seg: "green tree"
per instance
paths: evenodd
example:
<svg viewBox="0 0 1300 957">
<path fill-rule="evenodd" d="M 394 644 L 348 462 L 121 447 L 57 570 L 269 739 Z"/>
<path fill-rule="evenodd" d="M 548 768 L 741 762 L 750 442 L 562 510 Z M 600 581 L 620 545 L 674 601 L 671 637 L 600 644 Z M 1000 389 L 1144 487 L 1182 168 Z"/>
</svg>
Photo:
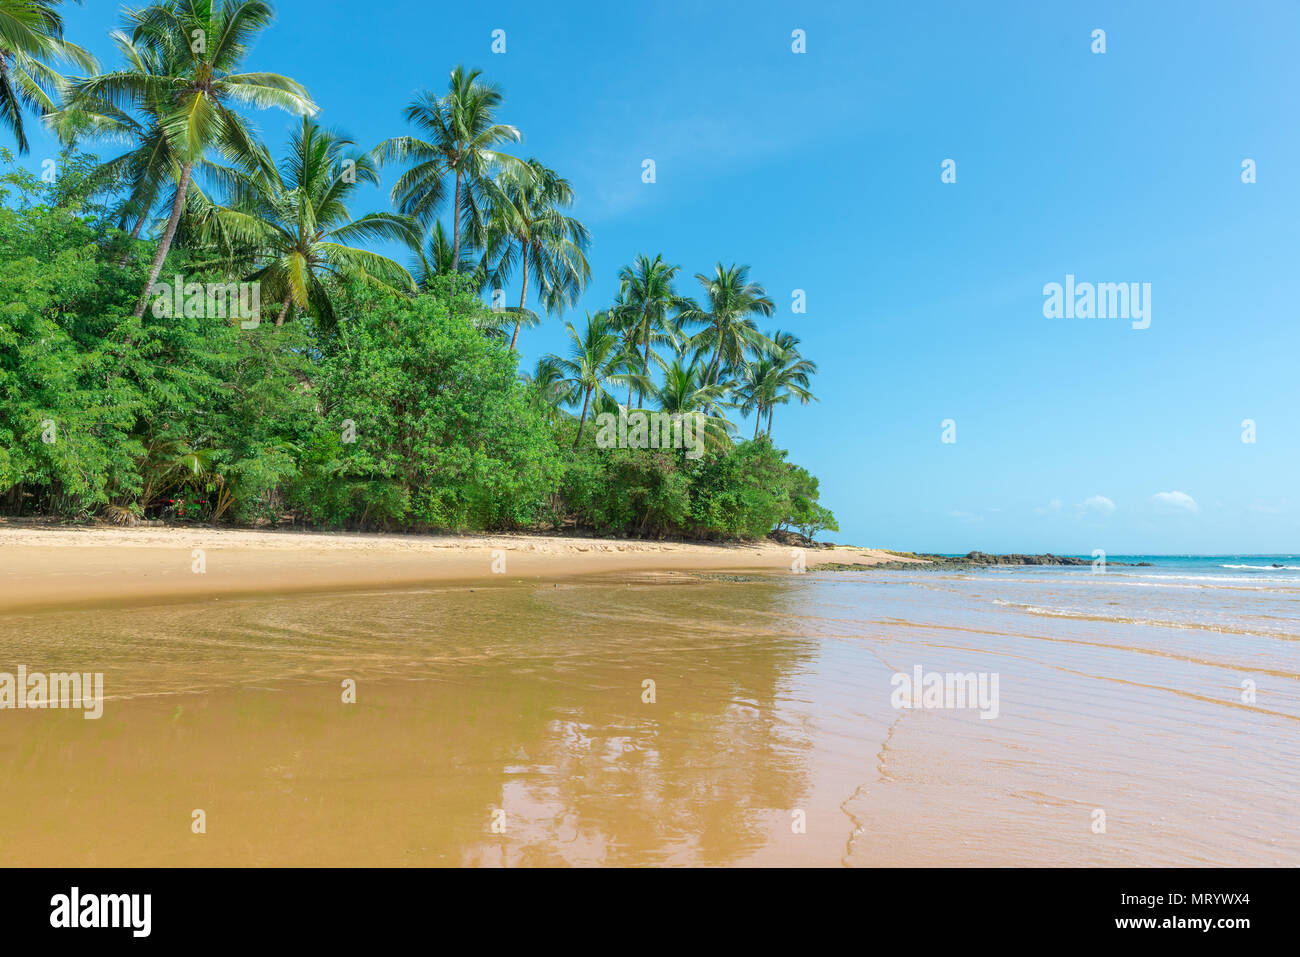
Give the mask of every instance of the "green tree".
<svg viewBox="0 0 1300 957">
<path fill-rule="evenodd" d="M 467 287 L 480 294 L 487 285 L 487 274 L 482 264 L 462 259 L 453 266 L 456 259 L 451 240 L 440 221 L 434 221 L 425 246 L 416 252 L 413 274 L 418 288 L 423 289 L 430 288 L 436 277 L 456 274 L 468 281 Z"/>
<path fill-rule="evenodd" d="M 646 391 L 651 384 L 635 370 L 635 361 L 622 349 L 618 334 L 611 329 L 606 312 L 599 312 L 593 316 L 588 312 L 586 326 L 581 332 L 570 323 L 564 325 L 570 340 L 570 354 L 568 358 L 550 357 L 564 376 L 563 380 L 575 402 L 581 397 L 582 408 L 574 444 L 575 449 L 581 440 L 584 425 L 593 400 L 599 401 L 612 385 L 632 384 Z"/>
<path fill-rule="evenodd" d="M 650 395 L 661 410 L 676 415 L 696 415 L 706 444 L 715 447 L 728 443 L 730 432 L 735 428 L 723 412 L 733 404 L 725 400 L 730 388 L 727 383 L 701 382 L 702 371 L 698 365 L 685 365 L 676 358 L 664 371 L 664 382 L 652 388 Z"/>
<path fill-rule="evenodd" d="M 516 127 L 496 122 L 495 115 L 503 100 L 502 92 L 494 85 L 480 79 L 481 70 L 466 71 L 460 64 L 451 71 L 447 94 L 440 97 L 427 90 L 419 92 L 404 113 L 407 120 L 426 138 L 407 136 L 394 137 L 377 146 L 375 154 L 380 163 L 407 162 L 413 164 L 400 176 L 391 193 L 396 208 L 427 226 L 433 222 L 446 197 L 446 177 L 454 178 L 452 250 L 451 272 L 457 273 L 461 256 L 463 210 L 473 228 L 481 225 L 484 194 L 494 189 L 492 171 L 516 167 L 520 161 L 494 148 L 500 144 L 519 141 L 520 135 Z"/>
<path fill-rule="evenodd" d="M 0 489 L 10 510 L 34 509 L 49 514 L 84 515 L 107 503 L 119 489 L 139 488 L 133 461 L 140 449 L 130 436 L 144 398 L 131 381 L 117 373 L 122 363 L 114 352 L 125 311 L 113 300 L 123 287 L 104 271 L 94 227 L 73 209 L 53 203 L 62 183 L 44 184 L 23 169 L 0 177 L 0 196 L 13 198 L 16 207 L 0 207 Z M 7 164 L 13 155 L 3 151 Z"/>
<path fill-rule="evenodd" d="M 517 264 L 521 270 L 522 287 L 510 348 L 515 350 L 521 325 L 534 319 L 527 308 L 530 272 L 537 280 L 539 298 L 545 311 L 555 312 L 574 303 L 591 275 L 585 254 L 590 242 L 589 233 L 583 223 L 563 212 L 573 204 L 574 196 L 570 183 L 535 159 L 529 159 L 522 168 L 503 171 L 498 180 L 495 196 L 490 202 L 485 231 L 488 257 L 495 260 L 490 281 L 504 285 Z"/>
<path fill-rule="evenodd" d="M 805 539 L 811 542 L 818 533 L 825 530 L 838 531 L 838 525 L 832 512 L 819 503 L 819 483 L 817 479 L 801 467 L 788 463 L 790 509 L 788 515 L 778 524 L 778 528 L 788 525 L 798 529 Z"/>
<path fill-rule="evenodd" d="M 96 61 L 88 52 L 64 39 L 64 26 L 58 0 L 0 0 L 0 122 L 14 134 L 20 154 L 30 151 L 23 120 L 24 107 L 44 115 L 57 109 L 57 99 L 64 80 L 48 61 L 61 61 L 86 71 L 97 70 Z"/>
<path fill-rule="evenodd" d="M 520 378 L 528 388 L 534 404 L 543 409 L 549 422 L 553 424 L 559 421 L 563 414 L 561 406 L 573 401 L 572 386 L 565 378 L 565 374 L 556 357 L 547 355 L 537 360 L 533 374 L 521 373 Z"/>
<path fill-rule="evenodd" d="M 541 411 L 529 404 L 526 388 L 516 377 L 514 357 L 503 345 L 480 336 L 468 313 L 485 310 L 470 293 L 454 287 L 451 277 L 440 280 L 433 292 L 408 298 L 358 281 L 345 283 L 339 294 L 348 318 L 327 343 L 316 376 L 321 413 L 330 428 L 312 443 L 303 482 L 295 491 L 295 502 L 317 520 L 414 524 L 444 528 L 506 527 L 534 522 L 559 479 L 558 452 Z M 356 441 L 340 440 L 343 420 L 351 420 Z"/>
<path fill-rule="evenodd" d="M 692 495 L 690 513 L 691 530 L 698 535 L 728 538 L 762 538 L 790 513 L 790 474 L 782 451 L 774 449 L 765 438 L 756 441 L 740 443 L 733 448 L 707 454 L 691 466 Z"/>
<path fill-rule="evenodd" d="M 252 164 L 260 151 L 246 120 L 232 108 L 234 104 L 264 108 L 274 106 L 298 115 L 312 115 L 318 110 L 304 88 L 293 79 L 269 72 L 237 72 L 255 38 L 274 19 L 271 5 L 263 0 L 167 0 L 125 15 L 133 43 L 154 48 L 146 61 L 151 67 L 166 65 L 166 73 L 141 71 L 140 64 L 130 60 L 125 68 L 76 82 L 71 93 L 72 102 L 86 104 L 103 103 L 100 113 L 160 110 L 158 122 L 179 171 L 169 217 L 134 313 L 140 319 L 167 257 L 182 214 L 195 165 L 215 152 L 238 164 Z"/>
<path fill-rule="evenodd" d="M 681 317 L 683 322 L 702 324 L 704 328 L 691 340 L 699 355 L 711 350 L 713 354 L 704 380 L 717 382 L 724 368 L 740 369 L 749 351 L 757 351 L 765 342 L 755 323 L 754 316 L 770 316 L 775 308 L 762 286 L 748 280 L 749 267 L 733 265 L 725 269 L 719 261 L 713 275 L 697 274 L 696 278 L 704 289 L 705 301 L 702 306 L 693 303 L 685 309 Z"/>
<path fill-rule="evenodd" d="M 175 106 L 166 83 L 161 80 L 184 69 L 184 65 L 168 65 L 166 55 L 182 55 L 179 48 L 137 42 L 118 30 L 110 34 L 128 71 L 153 80 L 140 84 L 148 92 L 135 106 L 134 113 L 86 93 L 84 84 L 70 84 L 60 109 L 48 115 L 49 124 L 65 143 L 73 144 L 86 136 L 131 144 L 125 152 L 102 164 L 97 172 L 101 178 L 118 186 L 123 192 L 117 208 L 118 228 L 125 231 L 130 226 L 130 240 L 138 239 L 168 183 L 172 185 L 172 196 L 166 200 L 168 207 L 174 202 L 184 163 L 173 148 L 173 142 L 164 129 L 163 120 Z M 216 180 L 227 174 L 225 168 L 205 158 L 195 162 L 184 199 L 187 203 L 197 194 L 201 203 L 205 198 L 198 185 L 201 173 Z M 118 260 L 124 266 L 132 250 L 128 243 Z"/>
<path fill-rule="evenodd" d="M 758 437 L 764 414 L 767 418 L 766 435 L 770 435 L 774 407 L 796 398 L 802 405 L 817 400 L 810 390 L 810 377 L 816 373 L 816 364 L 802 357 L 798 349 L 799 339 L 792 334 L 778 331 L 759 347 L 758 355 L 742 365 L 737 391 L 742 400 L 740 407 L 743 414 L 755 413 L 755 437 Z"/>
<path fill-rule="evenodd" d="M 641 359 L 641 371 L 648 376 L 655 345 L 668 344 L 676 346 L 679 333 L 670 313 L 689 308 L 689 301 L 674 292 L 673 283 L 680 267 L 667 264 L 659 254 L 652 259 L 641 253 L 634 264 L 622 268 L 619 274 L 619 302 L 610 310 L 613 317 L 623 327 L 627 339 Z M 632 394 L 629 389 L 628 406 L 632 405 Z"/>
<path fill-rule="evenodd" d="M 249 278 L 263 283 L 280 304 L 275 326 L 282 326 L 292 304 L 303 310 L 313 309 L 326 326 L 335 325 L 336 313 L 323 277 L 346 275 L 414 292 L 415 284 L 406 269 L 393 260 L 353 244 L 385 239 L 419 247 L 419 228 L 412 218 L 389 212 L 373 212 L 353 219 L 347 203 L 361 184 L 378 185 L 379 179 L 373 160 L 348 149 L 354 142 L 304 118 L 278 168 L 269 162 L 261 162 L 253 173 L 235 173 L 231 180 L 230 205 L 211 208 L 205 215 L 204 232 L 210 241 L 219 236 L 255 250 L 260 266 Z"/>
</svg>

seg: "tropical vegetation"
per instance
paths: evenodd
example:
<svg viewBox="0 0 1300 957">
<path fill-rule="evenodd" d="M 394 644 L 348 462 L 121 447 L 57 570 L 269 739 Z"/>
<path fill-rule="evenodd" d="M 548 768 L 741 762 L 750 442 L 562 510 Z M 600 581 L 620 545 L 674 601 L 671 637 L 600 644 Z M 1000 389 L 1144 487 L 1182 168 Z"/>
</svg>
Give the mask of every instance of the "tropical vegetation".
<svg viewBox="0 0 1300 957">
<path fill-rule="evenodd" d="M 134 522 L 160 520 L 403 529 L 576 529 L 616 535 L 752 538 L 795 530 L 807 537 L 836 526 L 811 476 L 772 442 L 776 407 L 813 402 L 815 367 L 791 332 L 761 333 L 774 303 L 745 265 L 721 262 L 697 276 L 698 298 L 678 288 L 682 268 L 659 254 L 641 254 L 618 272 L 615 300 L 573 319 L 590 283 L 593 237 L 576 213 L 576 186 L 542 160 L 509 153 L 522 133 L 504 121 L 505 94 L 476 70 L 456 65 L 441 92 L 420 91 L 404 112 L 410 128 L 368 149 L 314 119 L 319 107 L 296 79 L 244 65 L 274 11 L 266 0 L 161 0 L 125 13 L 113 40 L 120 63 L 103 68 L 66 38 L 56 2 L 0 0 L 0 137 L 0 255 L 0 514 Z M 699 445 L 607 440 L 609 424 L 651 414 L 698 425 Z M 568 347 L 519 371 L 520 332 L 551 318 L 563 321 Z M 31 173 L 14 155 L 30 149 L 30 123 L 41 122 L 63 142 L 53 176 Z M 250 115 L 271 107 L 298 118 L 280 154 L 255 134 Z M 247 287 L 257 289 L 262 321 L 249 322 L 213 304 Z M 365 210 L 362 195 L 393 166 L 392 209 Z M 753 431 L 743 438 L 738 418 L 753 416 Z"/>
</svg>

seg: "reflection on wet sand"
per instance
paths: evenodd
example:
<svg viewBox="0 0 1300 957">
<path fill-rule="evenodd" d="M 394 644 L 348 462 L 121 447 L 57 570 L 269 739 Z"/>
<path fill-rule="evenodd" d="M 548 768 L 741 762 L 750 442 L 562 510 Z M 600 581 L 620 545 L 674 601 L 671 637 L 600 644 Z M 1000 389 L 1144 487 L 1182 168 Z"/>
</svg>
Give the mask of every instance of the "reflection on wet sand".
<svg viewBox="0 0 1300 957">
<path fill-rule="evenodd" d="M 378 864 L 729 863 L 763 844 L 773 817 L 787 817 L 804 785 L 805 735 L 782 719 L 776 705 L 784 675 L 814 651 L 805 639 L 745 634 L 740 622 L 720 633 L 688 612 L 709 606 L 708 590 L 697 587 L 683 608 L 680 588 L 644 587 L 474 590 L 224 603 L 221 612 L 191 605 L 27 619 L 30 640 L 9 643 L 30 661 L 53 666 L 71 654 L 103 661 L 109 695 L 103 718 L 91 729 L 75 726 L 64 713 L 31 711 L 4 715 L 0 762 L 7 786 L 0 838 L 6 864 Z M 749 598 L 768 610 L 781 601 L 779 590 L 765 589 Z M 343 705 L 340 682 L 357 680 L 357 704 Z M 206 812 L 207 833 L 190 834 L 193 809 Z M 615 636 L 599 623 L 621 613 L 627 625 Z M 610 604 L 587 614 L 573 605 L 596 597 Z M 505 833 L 492 833 L 495 809 L 505 810 Z M 655 682 L 655 703 L 641 700 L 646 678 Z M 680 626 L 665 626 L 663 614 L 682 613 Z"/>
<path fill-rule="evenodd" d="M 3 660 L 37 669 L 103 670 L 108 698 L 99 721 L 60 711 L 0 712 L 0 863 L 7 865 L 805 865 L 1298 863 L 1293 808 L 1298 765 L 1296 682 L 1275 637 L 1222 636 L 1090 620 L 1049 619 L 992 599 L 987 579 L 881 573 L 872 579 L 816 576 L 736 583 L 675 578 L 265 598 L 9 616 L 0 621 Z M 890 675 L 917 667 L 1001 674 L 1001 714 L 989 722 L 970 710 L 897 710 L 890 705 Z M 1255 668 L 1278 684 L 1267 701 L 1242 707 L 1233 686 Z M 343 704 L 342 681 L 356 680 L 356 704 Z M 190 831 L 195 809 L 205 812 L 206 834 Z M 1098 808 L 1108 816 L 1105 834 L 1091 827 Z"/>
</svg>

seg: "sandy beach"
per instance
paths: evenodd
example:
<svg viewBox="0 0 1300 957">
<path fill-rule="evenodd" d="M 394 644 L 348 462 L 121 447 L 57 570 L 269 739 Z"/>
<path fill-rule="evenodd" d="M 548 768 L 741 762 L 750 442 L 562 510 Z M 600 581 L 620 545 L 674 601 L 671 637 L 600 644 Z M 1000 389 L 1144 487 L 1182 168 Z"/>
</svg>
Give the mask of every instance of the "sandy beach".
<svg viewBox="0 0 1300 957">
<path fill-rule="evenodd" d="M 900 570 L 894 553 L 848 548 L 807 550 L 808 575 L 790 573 L 791 549 L 774 544 L 720 545 L 518 535 L 412 536 L 157 528 L 28 528 L 0 524 L 0 671 L 102 673 L 102 715 L 88 721 L 77 707 L 0 711 L 0 778 L 7 796 L 0 824 L 0 866 L 259 866 L 688 865 L 899 866 L 1293 865 L 1300 858 L 1293 827 L 1300 697 L 1294 664 L 1296 573 L 1292 569 L 1118 565 L 1100 576 L 1083 567 Z M 900 708 L 892 693 L 897 677 L 917 670 L 998 677 L 994 707 Z M 816 571 L 817 564 L 880 566 L 876 572 Z"/>
<path fill-rule="evenodd" d="M 774 542 L 711 544 L 520 534 L 480 535 L 415 535 L 243 530 L 196 527 L 32 527 L 0 523 L 0 611 L 93 606 L 101 604 L 408 586 L 423 584 L 562 580 L 605 573 L 789 571 L 795 550 Z M 806 565 L 828 562 L 868 566 L 900 560 L 898 556 L 877 549 L 839 547 L 806 551 Z"/>
</svg>

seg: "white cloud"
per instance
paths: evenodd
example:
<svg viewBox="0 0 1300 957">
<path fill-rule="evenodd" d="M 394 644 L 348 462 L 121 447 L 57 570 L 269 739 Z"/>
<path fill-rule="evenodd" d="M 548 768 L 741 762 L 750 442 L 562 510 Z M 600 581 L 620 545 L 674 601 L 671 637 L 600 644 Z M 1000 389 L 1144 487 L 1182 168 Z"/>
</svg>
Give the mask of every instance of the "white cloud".
<svg viewBox="0 0 1300 957">
<path fill-rule="evenodd" d="M 1067 507 L 1061 499 L 1051 499 L 1046 506 L 1037 506 L 1034 511 L 1038 515 L 1061 514 L 1079 518 L 1094 514 L 1109 515 L 1116 511 L 1117 507 L 1113 501 L 1106 496 L 1095 495 L 1082 502 Z"/>
<path fill-rule="evenodd" d="M 1183 510 L 1193 513 L 1199 512 L 1199 504 L 1189 495 L 1180 491 L 1158 492 L 1152 497 L 1152 501 L 1159 505 Z"/>
<path fill-rule="evenodd" d="M 1107 515 L 1116 511 L 1117 507 L 1113 501 L 1105 496 L 1099 495 L 1095 495 L 1082 502 L 1081 507 L 1085 510 L 1090 510 L 1099 512 Z"/>
<path fill-rule="evenodd" d="M 949 513 L 951 517 L 959 521 L 973 523 L 982 521 L 981 517 L 972 513 L 966 511 L 954 510 Z"/>
</svg>

